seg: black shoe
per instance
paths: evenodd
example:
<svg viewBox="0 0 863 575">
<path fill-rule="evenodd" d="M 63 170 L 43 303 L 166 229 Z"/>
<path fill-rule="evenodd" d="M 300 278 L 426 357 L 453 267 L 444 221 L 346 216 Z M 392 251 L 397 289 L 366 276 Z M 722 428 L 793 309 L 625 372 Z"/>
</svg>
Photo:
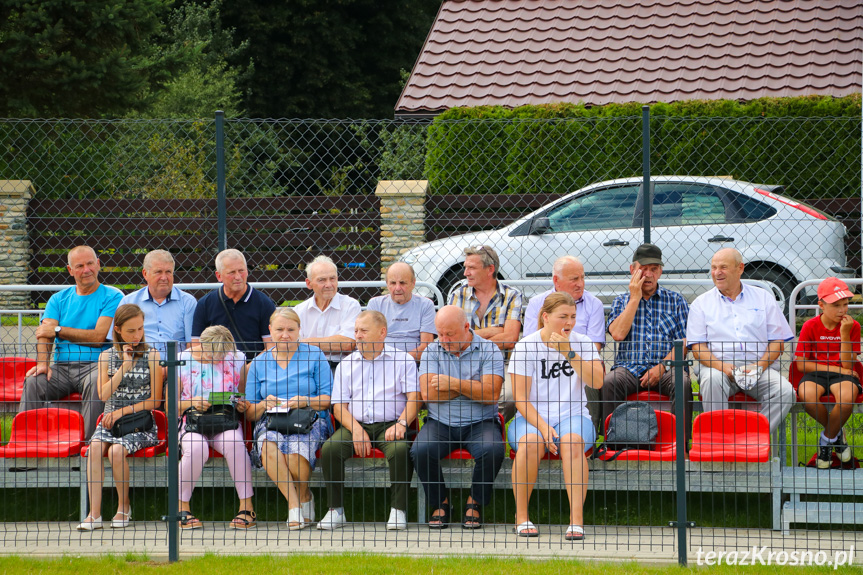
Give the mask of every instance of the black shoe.
<svg viewBox="0 0 863 575">
<path fill-rule="evenodd" d="M 852 451 L 849 445 L 847 444 L 844 430 L 841 430 L 833 446 L 835 452 L 839 459 L 843 463 L 848 463 L 852 457 Z"/>
<path fill-rule="evenodd" d="M 819 445 L 818 455 L 815 463 L 818 469 L 829 469 L 832 464 L 832 457 L 833 445 L 829 444 L 823 445 Z"/>
</svg>

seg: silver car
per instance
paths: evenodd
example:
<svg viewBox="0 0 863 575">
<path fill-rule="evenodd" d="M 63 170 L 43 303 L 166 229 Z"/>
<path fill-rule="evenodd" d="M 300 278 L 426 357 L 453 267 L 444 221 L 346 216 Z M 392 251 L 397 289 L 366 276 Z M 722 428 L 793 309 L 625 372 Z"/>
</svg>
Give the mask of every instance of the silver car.
<svg viewBox="0 0 863 575">
<path fill-rule="evenodd" d="M 655 176 L 651 180 L 651 242 L 662 248 L 664 264 L 663 279 L 708 279 L 711 254 L 723 247 L 736 247 L 742 254 L 746 265 L 744 277 L 771 282 L 787 296 L 800 280 L 830 276 L 853 277 L 854 270 L 846 267 L 844 240 L 847 231 L 842 223 L 811 207 L 780 195 L 782 187 L 759 185 L 718 177 Z M 583 261 L 588 279 L 626 279 L 635 248 L 643 242 L 644 195 L 641 177 L 595 183 L 565 196 L 501 229 L 465 234 L 423 244 L 405 253 L 400 259 L 413 265 L 418 280 L 436 284 L 445 296 L 462 277 L 465 246 L 488 245 L 496 250 L 501 260 L 500 279 L 550 279 L 553 260 L 564 254 L 576 255 Z M 527 296 L 541 288 L 525 288 Z M 707 289 L 687 290 L 692 296 Z M 605 294 L 626 290 L 619 286 Z"/>
</svg>

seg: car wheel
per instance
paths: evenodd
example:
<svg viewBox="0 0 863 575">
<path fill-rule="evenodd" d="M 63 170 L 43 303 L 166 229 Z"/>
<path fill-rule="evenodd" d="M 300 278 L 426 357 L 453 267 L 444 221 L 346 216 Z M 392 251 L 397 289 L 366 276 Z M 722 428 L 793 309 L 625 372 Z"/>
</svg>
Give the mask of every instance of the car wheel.
<svg viewBox="0 0 863 575">
<path fill-rule="evenodd" d="M 443 295 L 444 299 L 442 305 L 446 305 L 449 293 L 456 284 L 463 279 L 463 267 L 460 266 L 449 269 L 442 277 L 437 286 Z"/>
<path fill-rule="evenodd" d="M 790 296 L 797 283 L 796 279 L 782 267 L 777 265 L 768 265 L 760 264 L 750 268 L 745 268 L 742 277 L 745 279 L 759 280 L 772 283 L 780 289 L 785 299 L 785 305 L 783 309 L 783 313 L 787 314 L 790 301 Z M 800 296 L 797 301 L 801 301 Z"/>
</svg>

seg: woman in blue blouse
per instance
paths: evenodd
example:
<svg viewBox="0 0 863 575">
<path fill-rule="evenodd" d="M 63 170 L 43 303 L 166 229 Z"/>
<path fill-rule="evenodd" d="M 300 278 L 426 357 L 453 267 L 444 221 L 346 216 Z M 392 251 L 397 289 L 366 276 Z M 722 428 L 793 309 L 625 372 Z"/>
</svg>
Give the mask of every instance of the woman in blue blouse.
<svg viewBox="0 0 863 575">
<path fill-rule="evenodd" d="M 253 405 L 245 414 L 257 423 L 253 433 L 255 450 L 270 478 L 274 481 L 289 505 L 288 527 L 292 530 L 302 529 L 314 522 L 314 501 L 309 486 L 309 478 L 316 461 L 316 452 L 332 432 L 328 411 L 332 386 L 332 375 L 328 362 L 319 348 L 299 342 L 300 320 L 294 309 L 280 307 L 271 315 L 269 329 L 274 347 L 256 357 L 249 366 L 247 379 L 246 398 Z M 319 411 L 320 416 L 308 434 L 284 434 L 267 429 L 267 410 L 284 405 L 292 409 L 310 407 Z"/>
</svg>

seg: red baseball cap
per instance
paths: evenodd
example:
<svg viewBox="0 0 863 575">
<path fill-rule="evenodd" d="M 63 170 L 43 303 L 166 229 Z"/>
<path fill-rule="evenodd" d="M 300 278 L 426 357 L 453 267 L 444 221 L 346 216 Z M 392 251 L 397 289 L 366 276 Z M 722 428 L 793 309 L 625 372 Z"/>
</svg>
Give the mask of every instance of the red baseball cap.
<svg viewBox="0 0 863 575">
<path fill-rule="evenodd" d="M 852 293 L 844 282 L 838 278 L 834 277 L 829 277 L 820 283 L 817 290 L 817 295 L 819 299 L 829 303 L 833 303 L 841 299 L 854 297 Z"/>
</svg>

